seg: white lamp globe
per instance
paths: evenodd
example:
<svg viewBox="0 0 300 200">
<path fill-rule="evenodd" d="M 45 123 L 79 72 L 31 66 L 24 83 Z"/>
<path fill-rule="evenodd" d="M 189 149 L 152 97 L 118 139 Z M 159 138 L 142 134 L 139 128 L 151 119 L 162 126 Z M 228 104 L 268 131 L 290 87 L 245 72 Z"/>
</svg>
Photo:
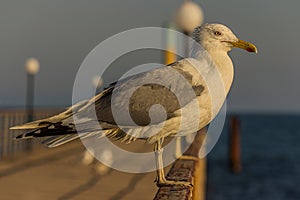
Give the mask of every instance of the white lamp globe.
<svg viewBox="0 0 300 200">
<path fill-rule="evenodd" d="M 99 88 L 102 87 L 103 83 L 103 79 L 101 77 L 97 76 L 95 76 L 94 78 L 93 76 L 92 82 L 95 88 Z"/>
<path fill-rule="evenodd" d="M 28 74 L 33 75 L 37 74 L 40 68 L 40 64 L 38 60 L 34 58 L 31 58 L 27 59 L 27 60 L 25 64 L 25 69 Z"/>
<path fill-rule="evenodd" d="M 191 1 L 185 1 L 179 8 L 176 13 L 175 17 L 176 25 L 181 29 L 189 34 L 192 33 L 195 28 L 203 23 L 204 17 L 203 12 L 200 6 L 195 3 Z"/>
</svg>

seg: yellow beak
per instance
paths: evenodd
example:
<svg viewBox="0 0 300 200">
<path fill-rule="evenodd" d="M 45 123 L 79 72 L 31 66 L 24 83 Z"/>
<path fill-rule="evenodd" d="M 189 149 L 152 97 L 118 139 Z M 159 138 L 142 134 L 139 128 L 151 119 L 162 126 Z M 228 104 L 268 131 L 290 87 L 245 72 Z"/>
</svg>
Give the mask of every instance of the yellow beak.
<svg viewBox="0 0 300 200">
<path fill-rule="evenodd" d="M 253 52 L 256 53 L 258 52 L 256 47 L 255 45 L 248 42 L 246 42 L 242 40 L 238 40 L 237 42 L 228 42 L 234 46 L 232 47 L 235 47 L 243 49 L 249 52 Z"/>
</svg>

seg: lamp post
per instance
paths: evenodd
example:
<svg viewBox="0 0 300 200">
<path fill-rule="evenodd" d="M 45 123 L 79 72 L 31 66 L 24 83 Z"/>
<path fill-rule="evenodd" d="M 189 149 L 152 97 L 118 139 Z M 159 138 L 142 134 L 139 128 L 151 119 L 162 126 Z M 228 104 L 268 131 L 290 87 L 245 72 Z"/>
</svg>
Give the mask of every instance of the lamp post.
<svg viewBox="0 0 300 200">
<path fill-rule="evenodd" d="M 197 4 L 190 0 L 185 0 L 182 4 L 177 10 L 175 16 L 175 21 L 176 25 L 185 35 L 190 36 L 196 27 L 200 26 L 203 22 L 204 18 L 203 12 L 200 6 Z M 183 43 L 184 47 L 184 51 L 185 57 L 189 57 L 189 48 L 188 37 Z M 182 142 L 192 143 L 190 142 L 194 140 L 189 135 L 185 137 L 185 141 L 181 141 L 180 142 L 180 138 L 177 139 L 176 144 L 181 146 Z M 178 147 L 180 149 L 176 149 L 176 157 L 177 157 L 181 154 L 177 151 L 181 151 L 181 147 Z"/>
<path fill-rule="evenodd" d="M 167 33 L 164 36 L 164 43 L 166 51 L 164 53 L 163 59 L 163 63 L 166 65 L 168 65 L 172 63 L 177 61 L 177 54 L 175 53 L 177 50 L 176 39 L 174 35 L 171 30 L 175 30 L 176 27 L 175 27 L 173 23 L 166 23 L 165 22 L 164 27 L 168 29 Z"/>
<path fill-rule="evenodd" d="M 96 94 L 97 94 L 102 91 L 104 81 L 103 81 L 102 77 L 98 76 L 95 76 L 94 78 L 93 76 L 92 83 L 96 90 Z"/>
<path fill-rule="evenodd" d="M 100 162 L 95 162 L 94 156 L 94 149 L 92 148 L 93 149 L 89 149 L 89 151 L 86 150 L 83 155 L 82 162 L 82 163 L 86 165 L 90 165 L 93 164 L 93 168 L 92 168 L 96 174 L 103 175 L 107 174 L 110 170 L 110 168 L 106 165 L 105 165 Z M 103 89 L 104 80 L 103 79 L 101 76 L 94 76 L 92 79 L 92 83 L 94 87 L 96 90 L 96 95 L 100 93 Z M 104 151 L 100 155 L 102 159 L 100 160 L 105 160 L 106 162 L 107 163 L 112 164 L 113 162 L 113 155 L 111 150 L 109 149 L 108 149 Z"/>
<path fill-rule="evenodd" d="M 34 108 L 34 80 L 35 76 L 38 72 L 40 67 L 39 61 L 37 59 L 33 58 L 29 58 L 26 62 L 25 64 L 25 68 L 27 75 L 27 84 L 26 103 L 27 120 L 31 121 L 33 120 Z"/>
<path fill-rule="evenodd" d="M 27 74 L 27 83 L 26 102 L 26 107 L 27 121 L 31 121 L 33 120 L 34 112 L 34 80 L 35 76 L 38 72 L 40 67 L 39 61 L 37 59 L 33 58 L 28 58 L 25 64 L 25 70 Z M 28 140 L 25 147 L 27 151 L 31 151 L 32 147 L 32 141 Z"/>
<path fill-rule="evenodd" d="M 182 32 L 188 36 L 190 36 L 195 28 L 203 23 L 204 17 L 203 12 L 200 6 L 197 4 L 190 0 L 185 0 L 181 6 L 180 6 L 176 12 L 175 19 L 176 24 L 179 29 L 181 29 Z M 189 50 L 188 41 L 184 41 L 185 48 L 184 51 L 187 58 L 189 55 Z"/>
</svg>

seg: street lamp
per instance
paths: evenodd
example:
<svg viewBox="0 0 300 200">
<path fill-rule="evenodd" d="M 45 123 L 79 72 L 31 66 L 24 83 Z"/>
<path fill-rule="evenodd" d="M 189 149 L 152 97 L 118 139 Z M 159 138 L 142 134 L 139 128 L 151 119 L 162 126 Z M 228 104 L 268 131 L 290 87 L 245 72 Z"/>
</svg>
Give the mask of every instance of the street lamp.
<svg viewBox="0 0 300 200">
<path fill-rule="evenodd" d="M 103 77 L 98 76 L 94 76 L 92 80 L 92 83 L 96 90 L 96 94 L 97 94 L 102 91 L 102 90 L 103 86 L 102 88 L 104 82 L 102 78 Z"/>
<path fill-rule="evenodd" d="M 202 24 L 204 19 L 203 12 L 200 6 L 193 2 L 189 0 L 185 0 L 184 2 L 179 8 L 176 13 L 175 18 L 176 25 L 182 30 L 185 34 L 190 35 L 196 27 Z"/>
<path fill-rule="evenodd" d="M 190 36 L 196 27 L 200 26 L 203 22 L 204 18 L 203 12 L 200 6 L 192 1 L 190 0 L 185 0 L 181 6 L 177 9 L 175 16 L 175 21 L 176 25 L 185 35 Z M 194 139 L 192 135 L 188 135 L 185 137 L 185 141 L 181 140 L 180 136 L 176 138 L 176 150 L 175 155 L 178 159 L 182 154 L 182 147 L 181 145 L 185 143 L 190 143 Z M 189 41 L 187 37 L 186 37 L 185 41 L 183 41 L 185 57 L 189 57 Z M 200 134 L 202 133 L 197 133 Z"/>
<path fill-rule="evenodd" d="M 32 121 L 33 120 L 34 108 L 34 78 L 35 76 L 38 72 L 40 68 L 40 65 L 38 60 L 34 58 L 28 58 L 25 64 L 25 68 L 27 75 L 27 90 L 26 103 L 27 119 L 28 121 Z"/>
<path fill-rule="evenodd" d="M 176 26 L 185 34 L 188 36 L 190 36 L 195 28 L 199 26 L 203 23 L 204 15 L 203 17 L 203 12 L 200 6 L 190 0 L 185 0 L 181 6 L 180 6 L 176 12 L 175 17 Z M 185 39 L 187 40 L 183 42 L 184 44 L 184 49 L 185 57 L 189 57 L 189 46 L 188 39 Z"/>
</svg>

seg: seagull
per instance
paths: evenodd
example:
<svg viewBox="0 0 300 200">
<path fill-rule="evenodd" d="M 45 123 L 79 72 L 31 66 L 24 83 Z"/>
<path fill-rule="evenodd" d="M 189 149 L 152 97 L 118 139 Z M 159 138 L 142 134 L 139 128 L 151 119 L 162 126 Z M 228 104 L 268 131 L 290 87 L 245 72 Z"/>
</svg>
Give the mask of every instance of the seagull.
<svg viewBox="0 0 300 200">
<path fill-rule="evenodd" d="M 192 34 L 193 38 L 203 49 L 194 50 L 196 57 L 188 57 L 166 66 L 134 75 L 111 85 L 90 99 L 82 101 L 68 108 L 63 112 L 51 117 L 9 128 L 15 130 L 26 130 L 27 132 L 17 136 L 16 139 L 24 139 L 42 137 L 49 137 L 43 142 L 50 147 L 56 147 L 76 139 L 97 136 L 104 136 L 129 143 L 138 139 L 144 140 L 148 143 L 153 144 L 156 160 L 157 175 L 156 182 L 157 186 L 172 185 L 190 185 L 190 183 L 167 180 L 164 175 L 162 158 L 163 142 L 164 138 L 180 136 L 194 133 L 208 125 L 214 118 L 222 106 L 231 87 L 234 76 L 234 68 L 228 52 L 235 47 L 251 52 L 257 53 L 257 48 L 252 44 L 238 39 L 232 31 L 224 25 L 207 23 L 196 28 Z M 95 109 L 98 126 L 96 127 L 90 123 L 94 120 L 88 115 L 91 109 Z M 193 118 L 196 109 L 199 114 L 198 119 Z M 117 110 L 117 120 L 112 110 Z M 130 120 L 125 113 L 130 112 Z M 215 81 L 217 76 L 221 81 Z M 203 60 L 206 56 L 210 58 Z M 163 86 L 159 84 L 163 82 Z"/>
</svg>

